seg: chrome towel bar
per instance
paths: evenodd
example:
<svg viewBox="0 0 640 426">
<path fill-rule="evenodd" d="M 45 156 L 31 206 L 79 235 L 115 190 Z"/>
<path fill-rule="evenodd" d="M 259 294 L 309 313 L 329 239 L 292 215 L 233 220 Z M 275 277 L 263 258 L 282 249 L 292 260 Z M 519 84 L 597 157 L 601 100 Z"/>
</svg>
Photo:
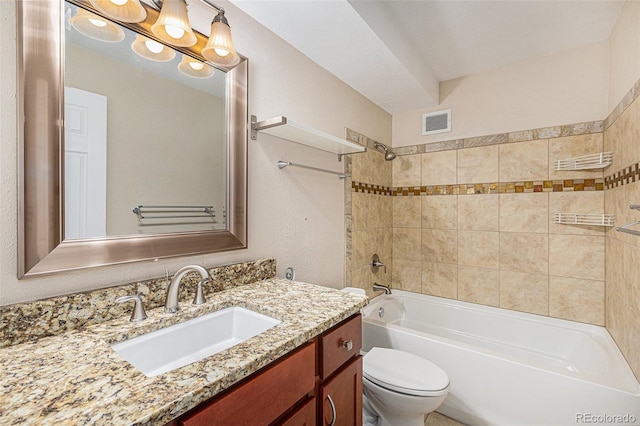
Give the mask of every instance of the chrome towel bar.
<svg viewBox="0 0 640 426">
<path fill-rule="evenodd" d="M 281 160 L 277 162 L 278 169 L 282 169 L 288 166 L 297 167 L 303 168 L 320 172 L 336 175 L 340 179 L 344 179 L 351 175 L 345 173 L 328 170 L 300 164 L 297 164 Z"/>
</svg>

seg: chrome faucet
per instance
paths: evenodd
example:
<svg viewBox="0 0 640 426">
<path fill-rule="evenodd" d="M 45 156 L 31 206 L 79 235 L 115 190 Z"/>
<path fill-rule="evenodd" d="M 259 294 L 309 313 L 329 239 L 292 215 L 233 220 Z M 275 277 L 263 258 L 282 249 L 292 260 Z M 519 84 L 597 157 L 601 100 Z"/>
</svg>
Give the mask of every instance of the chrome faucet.
<svg viewBox="0 0 640 426">
<path fill-rule="evenodd" d="M 384 294 L 391 294 L 392 292 L 390 286 L 382 285 L 383 284 L 374 283 L 372 287 L 374 291 L 384 291 Z"/>
<path fill-rule="evenodd" d="M 179 310 L 178 301 L 179 286 L 182 279 L 187 273 L 195 271 L 199 273 L 202 279 L 198 286 L 200 290 L 202 282 L 210 278 L 208 271 L 204 267 L 197 265 L 187 265 L 176 272 L 172 278 L 167 291 L 167 295 L 165 305 L 165 312 L 174 313 Z"/>
<path fill-rule="evenodd" d="M 373 273 L 377 273 L 377 272 L 380 267 L 384 267 L 384 272 L 386 275 L 387 269 L 386 265 L 382 262 L 381 262 L 379 257 L 378 254 L 374 254 L 371 259 L 370 264 L 371 270 Z"/>
</svg>

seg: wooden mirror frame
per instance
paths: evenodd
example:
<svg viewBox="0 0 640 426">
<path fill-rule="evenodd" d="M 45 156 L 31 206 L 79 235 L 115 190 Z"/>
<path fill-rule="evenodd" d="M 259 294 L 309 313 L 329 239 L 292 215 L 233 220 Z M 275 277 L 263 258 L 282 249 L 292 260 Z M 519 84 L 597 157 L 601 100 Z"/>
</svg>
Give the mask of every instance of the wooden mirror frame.
<svg viewBox="0 0 640 426">
<path fill-rule="evenodd" d="M 64 190 L 63 186 L 64 118 L 64 1 L 20 1 L 18 3 L 18 157 L 19 168 L 18 239 L 18 278 L 36 277 L 73 270 L 163 258 L 219 252 L 247 248 L 247 178 L 248 60 L 241 56 L 241 63 L 227 71 L 227 160 L 228 168 L 227 191 L 227 230 L 221 230 L 153 235 L 136 235 L 64 241 Z M 145 34 L 144 25 L 128 24 L 128 28 Z M 177 49 L 194 56 L 193 48 Z M 85 8 L 85 0 L 71 1 Z M 149 6 L 148 13 L 157 15 L 157 11 Z"/>
</svg>

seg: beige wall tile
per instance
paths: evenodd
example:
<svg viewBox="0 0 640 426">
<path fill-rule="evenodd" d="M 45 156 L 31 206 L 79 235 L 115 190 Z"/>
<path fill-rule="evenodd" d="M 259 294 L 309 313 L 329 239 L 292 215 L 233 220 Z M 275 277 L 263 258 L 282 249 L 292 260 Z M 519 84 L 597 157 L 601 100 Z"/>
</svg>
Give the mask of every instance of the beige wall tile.
<svg viewBox="0 0 640 426">
<path fill-rule="evenodd" d="M 457 184 L 457 154 L 456 150 L 450 150 L 448 151 L 443 151 L 423 154 L 421 155 L 422 171 L 421 185 L 425 186 L 436 185 Z"/>
<path fill-rule="evenodd" d="M 421 199 L 422 228 L 431 229 L 457 229 L 458 223 L 458 196 L 454 195 L 445 195 L 443 196 L 422 196 Z"/>
<path fill-rule="evenodd" d="M 487 195 L 464 195 L 458 196 L 458 228 L 466 230 L 495 231 L 499 231 L 499 196 L 496 194 L 489 194 Z"/>
<path fill-rule="evenodd" d="M 499 178 L 501 182 L 541 180 L 548 179 L 548 140 L 537 140 L 533 141 L 515 143 L 501 144 L 499 150 Z"/>
<path fill-rule="evenodd" d="M 500 194 L 500 231 L 511 232 L 548 233 L 549 199 L 549 193 L 527 193 L 525 194 Z"/>
<path fill-rule="evenodd" d="M 421 292 L 421 265 L 419 261 L 415 261 L 398 259 L 394 259 L 392 276 L 393 280 L 393 288 L 419 293 Z"/>
<path fill-rule="evenodd" d="M 394 160 L 392 162 L 393 186 L 397 187 L 408 186 L 420 186 L 421 178 L 421 157 L 418 153 L 414 155 L 399 156 Z"/>
<path fill-rule="evenodd" d="M 590 235 L 601 236 L 605 232 L 606 228 L 602 226 L 595 226 L 555 224 L 555 213 L 600 214 L 604 214 L 604 203 L 605 191 L 582 191 L 576 192 L 549 193 L 549 234 L 577 235 Z"/>
<path fill-rule="evenodd" d="M 499 306 L 499 271 L 474 267 L 458 266 L 458 299 L 469 302 L 495 306 Z"/>
<path fill-rule="evenodd" d="M 604 287 L 604 281 L 594 281 L 569 278 L 555 277 L 551 276 L 549 286 L 549 315 L 554 317 L 600 325 L 604 325 L 604 308 L 605 304 Z"/>
<path fill-rule="evenodd" d="M 369 194 L 359 193 L 352 193 L 352 231 L 367 229 L 368 224 L 369 206 L 367 200 Z"/>
<path fill-rule="evenodd" d="M 394 197 L 392 207 L 393 213 L 393 227 L 396 228 L 401 227 L 416 228 L 420 228 L 422 219 L 421 216 L 421 197 L 417 196 L 398 196 Z"/>
<path fill-rule="evenodd" d="M 366 229 L 375 229 L 387 227 L 391 225 L 392 205 L 389 199 L 391 197 L 375 194 L 364 194 L 368 196 L 366 199 L 368 212 L 366 216 L 367 220 Z"/>
<path fill-rule="evenodd" d="M 426 262 L 445 263 L 457 263 L 457 231 L 453 230 L 422 230 L 422 260 Z"/>
<path fill-rule="evenodd" d="M 491 145 L 482 147 L 461 149 L 457 151 L 457 184 L 470 183 L 484 183 L 497 182 L 499 178 L 498 167 L 498 145 Z"/>
<path fill-rule="evenodd" d="M 371 245 L 370 238 L 370 231 L 364 230 L 352 231 L 352 267 L 355 269 L 362 268 L 368 264 L 368 257 L 370 257 L 369 253 Z"/>
<path fill-rule="evenodd" d="M 624 296 L 627 303 L 635 310 L 640 312 L 640 250 L 636 247 L 625 244 L 622 244 L 621 248 L 622 254 L 622 259 L 617 259 L 617 264 L 622 280 L 618 283 L 619 293 Z"/>
<path fill-rule="evenodd" d="M 504 270 L 521 272 L 539 274 L 549 274 L 549 249 L 548 251 L 549 238 L 548 234 L 519 233 L 514 233 L 500 232 L 500 269 Z"/>
<path fill-rule="evenodd" d="M 587 236 L 549 235 L 549 274 L 555 276 L 561 277 L 580 278 L 598 281 L 604 281 L 604 266 L 605 244 L 604 237 Z"/>
<path fill-rule="evenodd" d="M 515 310 L 544 315 L 548 315 L 549 311 L 549 279 L 548 275 L 536 274 L 508 271 L 500 271 L 500 307 Z"/>
<path fill-rule="evenodd" d="M 453 264 L 434 263 L 428 262 L 422 262 L 422 293 L 427 294 L 454 299 L 457 299 L 457 265 Z"/>
<path fill-rule="evenodd" d="M 356 182 L 373 183 L 371 174 L 374 157 L 373 156 L 377 154 L 371 152 L 371 150 L 368 150 L 363 153 L 351 156 L 352 160 L 352 173 L 351 171 L 352 180 Z"/>
<path fill-rule="evenodd" d="M 603 177 L 603 169 L 569 171 L 555 171 L 556 161 L 586 155 L 597 154 L 603 152 L 603 136 L 601 132 L 597 134 L 592 134 L 555 138 L 549 140 L 549 178 L 552 180 L 557 179 L 592 178 Z"/>
<path fill-rule="evenodd" d="M 478 231 L 458 231 L 458 265 L 473 266 L 494 269 L 499 269 L 499 248 L 500 240 L 498 232 Z"/>
<path fill-rule="evenodd" d="M 421 260 L 421 229 L 401 228 L 393 228 L 393 243 L 392 256 L 396 259 L 414 260 L 419 261 Z"/>
</svg>

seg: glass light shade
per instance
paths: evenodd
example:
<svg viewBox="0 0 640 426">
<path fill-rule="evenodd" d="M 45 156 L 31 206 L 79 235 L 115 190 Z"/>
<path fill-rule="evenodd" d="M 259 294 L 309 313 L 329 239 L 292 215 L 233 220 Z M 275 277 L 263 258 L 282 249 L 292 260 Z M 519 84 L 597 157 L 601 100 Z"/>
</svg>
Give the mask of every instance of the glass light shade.
<svg viewBox="0 0 640 426">
<path fill-rule="evenodd" d="M 137 23 L 142 21 L 146 18 L 147 14 L 146 10 L 144 9 L 139 0 L 90 0 L 90 3 L 98 10 L 111 18 L 122 22 L 133 23 Z"/>
<path fill-rule="evenodd" d="M 207 43 L 202 51 L 202 55 L 208 60 L 215 64 L 226 66 L 232 66 L 236 65 L 240 62 L 240 58 L 236 53 L 231 36 L 231 31 L 229 25 L 223 22 L 214 21 L 211 26 L 211 32 Z"/>
<path fill-rule="evenodd" d="M 151 30 L 156 37 L 169 44 L 176 46 L 187 47 L 195 45 L 197 41 L 196 37 L 191 28 L 188 17 L 186 4 L 184 0 L 164 0 L 162 6 L 160 14 L 156 22 L 152 25 Z"/>
<path fill-rule="evenodd" d="M 208 78 L 214 75 L 214 69 L 210 66 L 192 58 L 186 55 L 183 55 L 182 59 L 178 66 L 179 71 L 183 74 L 190 77 L 195 78 Z"/>
<path fill-rule="evenodd" d="M 132 50 L 137 54 L 142 57 L 149 60 L 159 62 L 168 62 L 175 58 L 175 51 L 161 44 L 139 34 L 138 34 L 131 46 Z"/>
<path fill-rule="evenodd" d="M 119 26 L 99 16 L 80 8 L 78 8 L 77 14 L 70 18 L 69 22 L 77 31 L 86 36 L 96 40 L 113 43 L 121 41 L 125 38 L 125 33 Z"/>
</svg>

